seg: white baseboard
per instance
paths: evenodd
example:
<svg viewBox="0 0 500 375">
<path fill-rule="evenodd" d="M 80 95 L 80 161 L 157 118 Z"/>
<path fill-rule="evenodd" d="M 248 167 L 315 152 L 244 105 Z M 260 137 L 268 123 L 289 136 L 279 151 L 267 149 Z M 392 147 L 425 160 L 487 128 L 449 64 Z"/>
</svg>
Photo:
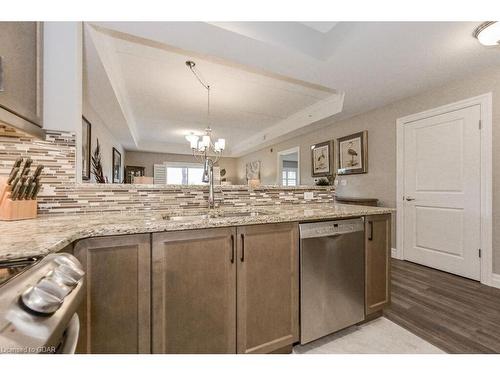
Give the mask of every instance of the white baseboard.
<svg viewBox="0 0 500 375">
<path fill-rule="evenodd" d="M 500 274 L 496 274 L 494 272 L 491 276 L 491 286 L 496 288 L 500 288 Z"/>
<path fill-rule="evenodd" d="M 490 278 L 489 282 L 483 284 L 488 285 L 492 287 L 499 288 L 500 290 L 500 274 L 494 273 L 492 273 Z M 391 257 L 397 259 L 401 259 L 399 256 L 396 248 L 391 248 Z"/>
<path fill-rule="evenodd" d="M 397 249 L 393 248 L 391 248 L 391 257 L 394 258 L 398 258 Z"/>
</svg>

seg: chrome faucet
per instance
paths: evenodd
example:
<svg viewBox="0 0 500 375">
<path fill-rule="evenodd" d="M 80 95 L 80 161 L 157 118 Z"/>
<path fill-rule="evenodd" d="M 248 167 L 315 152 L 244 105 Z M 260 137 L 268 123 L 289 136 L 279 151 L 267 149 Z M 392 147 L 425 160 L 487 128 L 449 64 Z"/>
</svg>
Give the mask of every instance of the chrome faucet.
<svg viewBox="0 0 500 375">
<path fill-rule="evenodd" d="M 210 158 L 206 158 L 204 164 L 204 169 L 203 174 L 202 181 L 209 184 L 209 188 L 208 205 L 209 209 L 211 209 L 215 208 L 214 190 L 213 173 L 213 162 Z"/>
</svg>

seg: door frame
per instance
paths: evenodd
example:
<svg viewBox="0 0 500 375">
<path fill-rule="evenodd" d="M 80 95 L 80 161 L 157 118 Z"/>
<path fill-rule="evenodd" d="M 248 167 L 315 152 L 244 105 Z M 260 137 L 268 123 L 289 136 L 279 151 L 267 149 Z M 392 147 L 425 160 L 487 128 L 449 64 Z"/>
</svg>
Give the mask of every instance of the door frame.
<svg viewBox="0 0 500 375">
<path fill-rule="evenodd" d="M 297 153 L 297 186 L 301 186 L 300 175 L 300 146 L 295 146 L 295 147 L 284 150 L 277 152 L 277 175 L 276 182 L 278 186 L 282 186 L 281 166 L 280 163 L 280 156 L 295 153 Z"/>
<path fill-rule="evenodd" d="M 477 105 L 480 106 L 481 133 L 480 138 L 480 164 L 481 171 L 480 182 L 481 186 L 480 209 L 480 240 L 481 258 L 480 283 L 494 287 L 492 264 L 492 180 L 493 176 L 492 163 L 492 92 L 485 94 L 456 102 L 400 118 L 396 120 L 397 152 L 397 159 L 396 180 L 397 188 L 396 199 L 397 203 L 396 224 L 396 247 L 395 258 L 400 259 L 405 259 L 404 254 L 403 232 L 404 228 L 404 206 L 403 202 L 404 186 L 404 176 L 403 172 L 404 162 L 404 126 L 412 122 Z"/>
</svg>

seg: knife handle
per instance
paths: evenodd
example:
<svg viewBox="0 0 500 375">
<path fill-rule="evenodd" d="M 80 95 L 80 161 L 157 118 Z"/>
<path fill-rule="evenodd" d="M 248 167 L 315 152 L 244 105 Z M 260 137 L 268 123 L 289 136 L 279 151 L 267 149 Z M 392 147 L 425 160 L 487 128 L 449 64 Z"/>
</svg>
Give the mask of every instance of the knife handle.
<svg viewBox="0 0 500 375">
<path fill-rule="evenodd" d="M 11 190 L 14 190 L 15 187 L 19 181 L 20 177 L 18 174 L 14 179 L 11 184 L 10 184 L 12 188 Z"/>
<path fill-rule="evenodd" d="M 40 176 L 41 173 L 44 168 L 44 166 L 42 165 L 38 165 L 35 170 L 33 174 L 33 178 L 35 179 L 39 176 Z"/>
<path fill-rule="evenodd" d="M 41 184 L 37 182 L 36 187 L 35 187 L 32 195 L 30 199 L 36 199 L 38 194 L 40 190 L 42 185 Z"/>
<path fill-rule="evenodd" d="M 27 179 L 19 198 L 20 199 L 29 199 L 29 192 L 30 192 L 33 181 L 33 176 L 29 176 Z"/>
<path fill-rule="evenodd" d="M 32 161 L 32 159 L 28 157 L 25 162 L 21 170 L 21 171 L 20 175 L 23 176 L 27 175 L 29 172 Z"/>
<path fill-rule="evenodd" d="M 36 187 L 36 181 L 33 180 L 33 181 L 28 187 L 25 194 L 25 198 L 23 198 L 28 200 L 32 199 L 32 196 L 34 191 Z"/>
<path fill-rule="evenodd" d="M 19 184 L 19 188 L 17 192 L 16 199 L 17 199 L 21 200 L 23 197 L 26 189 L 26 185 L 27 177 L 22 175 Z"/>
<path fill-rule="evenodd" d="M 22 178 L 18 177 L 16 178 L 16 182 L 13 186 L 10 198 L 13 200 L 16 200 L 18 196 L 19 192 L 20 189 L 22 185 L 21 179 Z"/>
<path fill-rule="evenodd" d="M 15 161 L 13 167 L 14 168 L 19 168 L 21 165 L 24 159 L 23 157 L 18 157 Z"/>
<path fill-rule="evenodd" d="M 19 167 L 13 167 L 8 178 L 7 183 L 9 185 L 14 181 L 18 173 L 19 169 Z"/>
</svg>

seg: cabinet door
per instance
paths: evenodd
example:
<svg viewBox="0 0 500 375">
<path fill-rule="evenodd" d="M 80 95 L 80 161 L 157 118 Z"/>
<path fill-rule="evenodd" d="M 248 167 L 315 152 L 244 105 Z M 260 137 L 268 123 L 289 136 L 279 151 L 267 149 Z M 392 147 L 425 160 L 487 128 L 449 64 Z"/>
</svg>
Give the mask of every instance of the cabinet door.
<svg viewBox="0 0 500 375">
<path fill-rule="evenodd" d="M 390 304 L 390 271 L 391 249 L 391 214 L 386 215 L 375 215 L 366 217 L 365 242 L 366 255 L 365 260 L 366 265 L 365 300 L 365 307 L 367 315 L 380 311 L 385 307 Z"/>
<path fill-rule="evenodd" d="M 235 353 L 236 323 L 236 293 L 235 228 L 216 228 L 218 229 L 194 230 L 153 234 L 153 309 L 152 313 L 153 325 L 153 353 Z"/>
<path fill-rule="evenodd" d="M 0 22 L 0 103 L 1 107 L 32 123 L 41 126 L 42 122 L 42 28 L 41 23 L 35 22 Z"/>
<path fill-rule="evenodd" d="M 298 340 L 298 225 L 294 223 L 245 226 L 238 228 L 237 289 L 237 345 L 238 353 L 269 353 L 289 346 Z"/>
<path fill-rule="evenodd" d="M 80 338 L 77 351 L 85 353 L 150 353 L 150 269 L 151 261 L 150 234 L 145 234 L 135 235 L 113 236 L 87 239 L 80 241 L 75 245 L 74 254 L 82 263 L 86 273 L 86 295 L 79 314 L 81 322 Z"/>
</svg>

